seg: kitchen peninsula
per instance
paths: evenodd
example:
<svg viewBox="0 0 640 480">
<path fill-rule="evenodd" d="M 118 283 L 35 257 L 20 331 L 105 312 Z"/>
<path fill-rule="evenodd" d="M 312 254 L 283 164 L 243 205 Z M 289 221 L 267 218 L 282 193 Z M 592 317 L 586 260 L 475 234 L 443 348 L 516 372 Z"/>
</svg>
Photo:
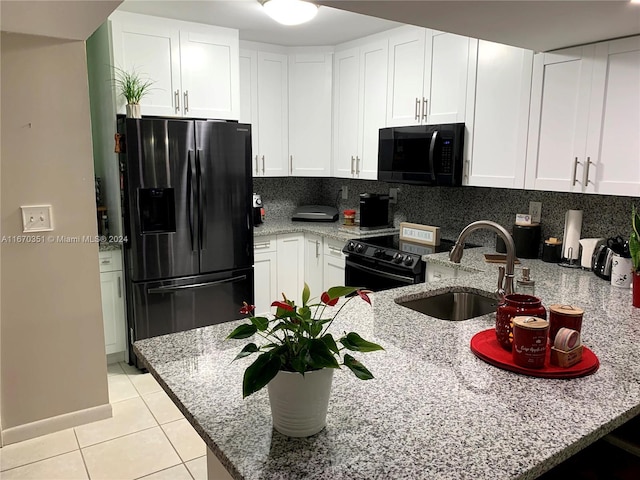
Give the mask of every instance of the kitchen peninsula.
<svg viewBox="0 0 640 480">
<path fill-rule="evenodd" d="M 215 455 L 235 479 L 416 479 L 420 478 L 533 479 L 640 413 L 640 361 L 636 352 L 640 339 L 640 310 L 631 306 L 631 291 L 614 288 L 589 272 L 570 270 L 536 260 L 522 260 L 522 266 L 529 266 L 543 304 L 568 303 L 584 307 L 583 342 L 599 356 L 600 370 L 589 376 L 568 380 L 533 378 L 498 369 L 474 357 L 468 344 L 475 333 L 493 327 L 494 314 L 460 322 L 440 321 L 395 304 L 395 298 L 436 294 L 455 286 L 492 292 L 496 286 L 497 266 L 485 264 L 482 254 L 492 249 L 480 248 L 465 251 L 459 267 L 473 273 L 454 279 L 411 286 L 373 294 L 373 309 L 363 302 L 350 302 L 334 322 L 333 331 L 356 330 L 364 337 L 384 346 L 386 351 L 358 355 L 377 378 L 364 382 L 345 371 L 335 374 L 325 431 L 307 439 L 290 439 L 272 430 L 267 392 L 263 390 L 243 401 L 241 391 L 242 375 L 250 359 L 231 362 L 243 344 L 225 338 L 238 321 L 136 342 L 135 349 L 153 374 L 208 445 L 210 455 Z M 428 256 L 428 262 L 451 265 L 445 253 Z"/>
</svg>

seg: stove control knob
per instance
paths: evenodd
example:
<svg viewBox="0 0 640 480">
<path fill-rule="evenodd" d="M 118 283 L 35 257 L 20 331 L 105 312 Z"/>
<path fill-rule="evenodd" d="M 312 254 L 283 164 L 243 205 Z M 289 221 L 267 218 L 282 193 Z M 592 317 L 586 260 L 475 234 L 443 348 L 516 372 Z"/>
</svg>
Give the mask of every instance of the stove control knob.
<svg viewBox="0 0 640 480">
<path fill-rule="evenodd" d="M 375 250 L 373 254 L 375 258 L 381 258 L 384 254 L 384 250 L 379 248 Z"/>
<path fill-rule="evenodd" d="M 404 258 L 402 254 L 398 253 L 396 253 L 393 258 L 393 262 L 397 264 L 403 263 L 402 262 Z"/>
<path fill-rule="evenodd" d="M 350 251 L 354 251 L 355 247 L 355 243 L 351 241 L 349 241 L 347 245 L 347 250 Z"/>
<path fill-rule="evenodd" d="M 407 266 L 408 266 L 412 265 L 413 261 L 413 258 L 411 256 L 407 255 L 404 260 L 404 264 Z"/>
<path fill-rule="evenodd" d="M 355 248 L 356 253 L 363 253 L 365 249 L 365 246 L 361 244 L 357 244 Z"/>
</svg>

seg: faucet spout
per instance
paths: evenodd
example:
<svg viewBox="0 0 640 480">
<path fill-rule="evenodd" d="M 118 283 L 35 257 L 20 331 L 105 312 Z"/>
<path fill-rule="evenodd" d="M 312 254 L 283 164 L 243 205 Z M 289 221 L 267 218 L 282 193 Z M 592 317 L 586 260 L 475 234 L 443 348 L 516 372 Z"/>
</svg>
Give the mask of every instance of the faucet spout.
<svg viewBox="0 0 640 480">
<path fill-rule="evenodd" d="M 515 251 L 515 246 L 511 234 L 503 227 L 495 222 L 486 220 L 479 220 L 468 225 L 461 231 L 455 244 L 449 255 L 449 260 L 455 263 L 460 263 L 463 253 L 465 241 L 468 235 L 474 231 L 480 229 L 488 229 L 498 234 L 505 242 L 507 253 L 503 289 L 506 295 L 514 292 L 513 285 L 514 281 Z"/>
</svg>

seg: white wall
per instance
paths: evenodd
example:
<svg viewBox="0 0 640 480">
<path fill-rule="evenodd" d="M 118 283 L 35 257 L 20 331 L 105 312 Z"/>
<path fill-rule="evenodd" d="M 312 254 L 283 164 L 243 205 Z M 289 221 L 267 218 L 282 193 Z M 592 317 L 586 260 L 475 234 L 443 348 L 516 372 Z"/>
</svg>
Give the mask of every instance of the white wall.
<svg viewBox="0 0 640 480">
<path fill-rule="evenodd" d="M 17 441 L 37 431 L 27 428 L 37 422 L 40 434 L 92 419 L 86 412 L 94 412 L 100 418 L 110 415 L 106 377 L 106 364 L 102 318 L 97 244 L 52 242 L 36 243 L 12 243 L 12 237 L 23 235 L 19 205 L 49 204 L 53 206 L 54 230 L 51 235 L 72 237 L 97 234 L 89 102 L 84 42 L 62 40 L 3 32 L 1 39 L 1 120 L 0 192 L 1 234 L 5 240 L 0 245 L 1 281 L 0 326 L 0 399 L 2 430 L 5 443 Z M 63 422 L 41 422 L 52 417 L 65 418 Z"/>
</svg>

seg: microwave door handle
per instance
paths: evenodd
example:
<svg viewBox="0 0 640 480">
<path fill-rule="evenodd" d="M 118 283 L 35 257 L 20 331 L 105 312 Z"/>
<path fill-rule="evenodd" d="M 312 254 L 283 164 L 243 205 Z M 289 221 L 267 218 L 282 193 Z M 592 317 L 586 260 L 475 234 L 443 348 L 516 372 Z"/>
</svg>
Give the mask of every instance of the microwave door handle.
<svg viewBox="0 0 640 480">
<path fill-rule="evenodd" d="M 434 155 L 435 148 L 438 132 L 438 130 L 435 130 L 432 135 L 429 151 L 429 164 L 431 177 L 434 183 L 436 181 Z"/>
</svg>

